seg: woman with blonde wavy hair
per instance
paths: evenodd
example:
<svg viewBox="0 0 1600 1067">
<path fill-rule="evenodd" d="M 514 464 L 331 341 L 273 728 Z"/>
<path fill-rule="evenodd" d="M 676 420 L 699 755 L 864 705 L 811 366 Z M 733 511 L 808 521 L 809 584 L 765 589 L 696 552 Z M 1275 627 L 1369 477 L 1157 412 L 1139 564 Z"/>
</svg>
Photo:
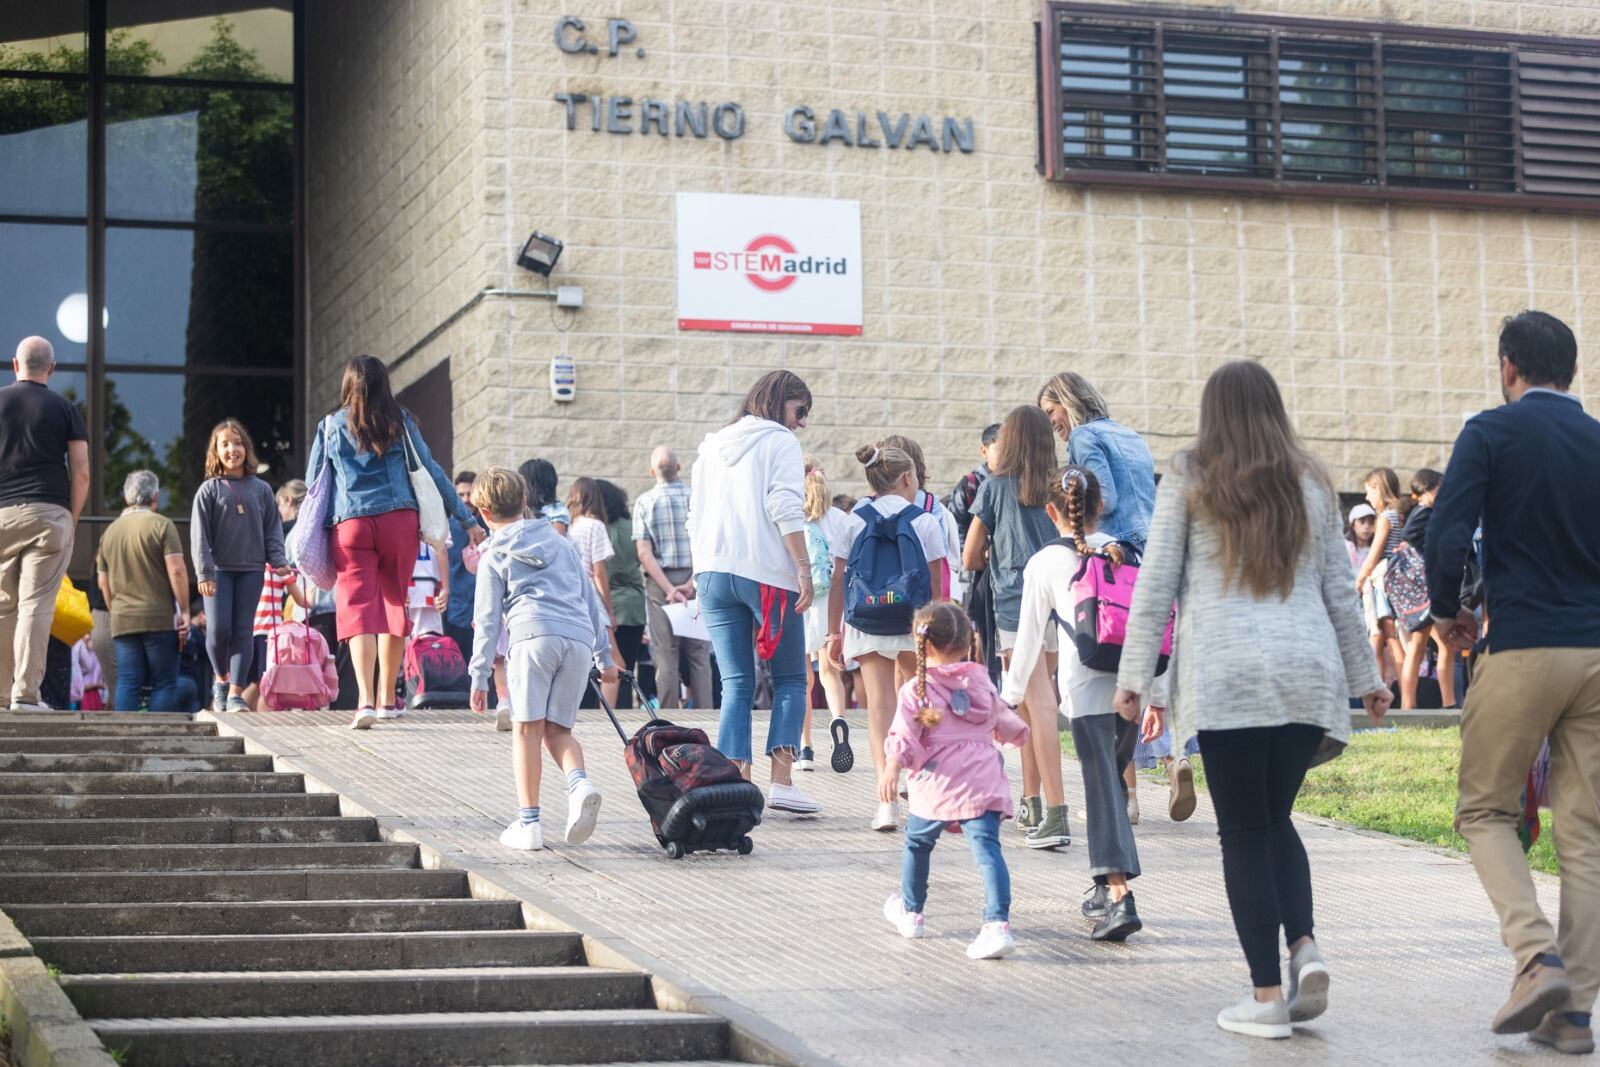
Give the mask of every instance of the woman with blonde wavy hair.
<svg viewBox="0 0 1600 1067">
<path fill-rule="evenodd" d="M 1392 701 L 1369 650 L 1361 609 L 1350 592 L 1351 568 L 1343 541 L 1337 497 L 1321 464 L 1304 448 L 1289 421 L 1277 384 L 1265 368 L 1248 360 L 1219 367 L 1204 387 L 1196 443 L 1175 459 L 1158 492 L 1148 542 L 1130 611 L 1114 706 L 1130 720 L 1152 687 L 1165 625 L 1176 600 L 1178 658 L 1169 702 L 1176 752 L 1197 734 L 1216 812 L 1229 905 L 1251 975 L 1253 993 L 1216 1016 L 1225 1031 L 1266 1038 L 1289 1038 L 1293 1022 L 1314 1019 L 1326 1009 L 1329 977 L 1314 939 L 1310 867 L 1289 814 L 1308 767 L 1342 750 L 1350 729 L 1348 698 L 1359 697 L 1375 722 L 1382 719 Z M 1147 741 L 1162 733 L 1164 714 L 1151 707 L 1142 726 Z M 1280 929 L 1290 951 L 1288 990 L 1282 988 L 1278 940 Z"/>
<path fill-rule="evenodd" d="M 1106 399 L 1092 383 L 1075 372 L 1061 372 L 1050 378 L 1039 391 L 1037 405 L 1046 413 L 1058 437 L 1068 446 L 1067 462 L 1088 468 L 1100 483 L 1103 497 L 1102 531 L 1114 539 L 1142 547 L 1146 539 L 1155 493 L 1154 462 L 1148 445 L 1137 432 L 1112 420 Z"/>
</svg>

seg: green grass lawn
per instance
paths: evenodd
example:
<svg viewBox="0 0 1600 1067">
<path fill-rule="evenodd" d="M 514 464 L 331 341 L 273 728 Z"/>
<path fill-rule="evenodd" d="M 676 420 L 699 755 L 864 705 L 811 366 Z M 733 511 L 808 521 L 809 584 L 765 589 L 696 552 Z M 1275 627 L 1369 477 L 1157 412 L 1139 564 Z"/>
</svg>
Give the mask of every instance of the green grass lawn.
<svg viewBox="0 0 1600 1067">
<path fill-rule="evenodd" d="M 1453 828 L 1460 741 L 1459 727 L 1441 728 L 1404 728 L 1354 733 L 1344 755 L 1310 772 L 1297 800 L 1296 811 L 1463 852 L 1466 844 Z M 1552 818 L 1547 810 L 1541 814 L 1542 831 L 1529 856 L 1532 868 L 1549 873 L 1559 873 L 1551 838 Z M 1194 759 L 1197 786 L 1205 788 L 1203 759 Z M 1063 752 L 1074 754 L 1070 735 L 1063 735 Z"/>
</svg>

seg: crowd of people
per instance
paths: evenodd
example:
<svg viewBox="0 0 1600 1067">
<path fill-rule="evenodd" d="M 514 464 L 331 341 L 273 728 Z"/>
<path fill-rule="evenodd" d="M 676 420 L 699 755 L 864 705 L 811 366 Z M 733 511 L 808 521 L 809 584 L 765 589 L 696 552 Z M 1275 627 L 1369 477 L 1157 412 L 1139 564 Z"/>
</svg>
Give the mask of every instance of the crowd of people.
<svg viewBox="0 0 1600 1067">
<path fill-rule="evenodd" d="M 833 771 L 849 772 L 864 717 L 875 803 L 870 831 L 903 831 L 902 885 L 882 909 L 900 936 L 922 937 L 931 854 L 943 832 L 960 828 L 981 873 L 986 901 L 969 957 L 998 958 L 1015 950 L 1001 824 L 1013 818 L 1028 848 L 1056 853 L 1072 841 L 1060 736 L 1070 732 L 1086 797 L 1089 937 L 1119 942 L 1143 929 L 1130 884 L 1140 876 L 1134 767 L 1165 765 L 1174 820 L 1195 811 L 1192 753 L 1203 757 L 1220 839 L 1226 894 L 1253 989 L 1216 1017 L 1232 1033 L 1280 1039 L 1327 1009 L 1331 972 L 1319 949 L 1309 861 L 1289 814 L 1308 769 L 1338 755 L 1350 736 L 1352 703 L 1380 722 L 1395 698 L 1414 708 L 1431 647 L 1443 703 L 1455 706 L 1463 654 L 1476 657 L 1463 714 L 1459 824 L 1518 964 L 1511 996 L 1491 1024 L 1570 1052 L 1593 1049 L 1589 1016 L 1600 982 L 1600 490 L 1600 427 L 1571 396 L 1577 342 L 1558 319 L 1529 311 L 1504 323 L 1497 357 L 1507 405 L 1467 421 L 1446 471 L 1418 470 L 1405 493 L 1394 471 L 1377 467 L 1365 479 L 1366 502 L 1344 513 L 1327 471 L 1300 442 L 1272 374 L 1251 360 L 1224 364 L 1205 383 L 1196 438 L 1157 477 L 1153 453 L 1084 376 L 1065 371 L 976 437 L 981 464 L 940 497 L 914 439 L 885 433 L 854 450 L 869 496 L 839 497 L 800 441 L 814 407 L 806 382 L 786 369 L 762 375 L 729 421 L 699 443 L 687 483 L 671 444 L 649 455 L 653 486 L 630 505 L 620 486 L 581 476 L 560 497 L 558 472 L 545 458 L 448 477 L 391 391 L 383 362 L 361 355 L 346 366 L 338 408 L 318 423 L 305 476 L 273 490 L 261 478 L 248 431 L 232 418 L 213 429 L 192 513 L 189 562 L 149 471 L 127 477 L 124 513 L 103 536 L 96 567 L 116 650 L 112 708 L 181 708 L 178 657 L 195 643 L 187 562 L 197 575 L 215 710 L 244 711 L 260 701 L 265 640 L 295 612 L 320 631 L 354 685 L 354 729 L 403 714 L 396 681 L 418 629 L 447 637 L 465 661 L 469 706 L 510 731 L 520 809 L 500 838 L 511 849 L 541 849 L 541 748 L 562 772 L 568 845 L 591 836 L 602 804 L 572 731 L 596 670 L 608 703 L 625 694 L 620 672 L 650 660 L 660 708 L 717 708 L 716 748 L 750 778 L 756 767 L 754 708 L 766 705 L 767 809 L 801 817 L 821 810 L 798 779 L 816 766 L 811 716 L 826 709 Z M 47 388 L 54 354 L 32 337 L 16 353 L 17 384 L 0 390 L 0 666 L 12 709 L 39 709 L 45 635 L 88 486 L 84 427 L 76 409 Z M 1542 916 L 1516 835 L 1523 776 L 1548 738 L 1563 890 L 1559 931 Z M 996 744 L 1020 748 L 1021 796 L 1014 799 Z"/>
</svg>

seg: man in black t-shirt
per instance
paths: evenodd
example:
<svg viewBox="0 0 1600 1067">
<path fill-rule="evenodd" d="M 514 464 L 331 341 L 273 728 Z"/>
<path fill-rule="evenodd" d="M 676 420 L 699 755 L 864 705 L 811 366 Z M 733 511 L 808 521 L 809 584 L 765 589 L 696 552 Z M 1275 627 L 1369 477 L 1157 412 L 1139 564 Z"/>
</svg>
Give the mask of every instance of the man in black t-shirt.
<svg viewBox="0 0 1600 1067">
<path fill-rule="evenodd" d="M 46 386 L 55 368 L 54 348 L 42 337 L 28 337 L 19 344 L 12 365 L 18 381 L 0 389 L 0 705 L 16 710 L 44 710 L 39 693 L 57 594 L 71 555 L 76 523 L 86 501 L 89 484 L 87 434 L 79 410 Z"/>
</svg>

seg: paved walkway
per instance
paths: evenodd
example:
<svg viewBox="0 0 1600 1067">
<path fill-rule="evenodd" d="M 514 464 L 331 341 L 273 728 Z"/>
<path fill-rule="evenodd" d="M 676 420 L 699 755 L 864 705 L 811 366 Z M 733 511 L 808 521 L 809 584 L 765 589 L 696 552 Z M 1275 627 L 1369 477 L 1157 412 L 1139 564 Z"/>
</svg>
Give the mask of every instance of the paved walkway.
<svg viewBox="0 0 1600 1067">
<path fill-rule="evenodd" d="M 394 825 L 416 829 L 535 902 L 554 901 L 598 932 L 616 934 L 804 1038 L 817 1051 L 848 1065 L 1051 1065 L 1093 1057 L 1132 1063 L 1170 1057 L 1186 1064 L 1451 1064 L 1571 1062 L 1524 1040 L 1491 1036 L 1487 1022 L 1508 989 L 1510 961 L 1499 943 L 1489 906 L 1465 860 L 1310 821 L 1300 825 L 1313 865 L 1320 939 L 1334 976 L 1332 1010 L 1284 1044 L 1234 1037 L 1215 1028 L 1214 1012 L 1246 992 L 1247 974 L 1226 909 L 1213 815 L 1206 799 L 1185 825 L 1167 821 L 1162 784 L 1140 784 L 1145 821 L 1136 829 L 1145 876 L 1134 884 L 1146 929 L 1123 946 L 1094 944 L 1078 911 L 1088 862 L 1081 840 L 1060 854 L 1028 852 L 1009 823 L 1003 833 L 1013 884 L 1018 955 L 1007 961 L 973 964 L 963 954 L 980 918 L 981 889 L 964 843 L 948 838 L 934 854 L 925 941 L 897 938 L 880 917 L 881 903 L 898 886 L 899 838 L 866 830 L 873 807 L 871 769 L 859 744 L 857 769 L 842 777 L 825 768 L 799 777 L 825 808 L 818 818 L 769 814 L 749 858 L 713 853 L 670 862 L 655 845 L 609 724 L 587 712 L 577 731 L 605 800 L 599 829 L 586 845 L 521 855 L 500 848 L 497 834 L 515 810 L 506 735 L 469 713 L 420 712 L 361 734 L 345 729 L 342 714 L 294 712 L 220 717 L 352 796 Z M 548 775 L 543 798 L 549 827 L 565 825 L 564 791 Z M 1067 762 L 1068 799 L 1076 813 L 1083 797 L 1075 763 Z M 1550 915 L 1555 913 L 1554 880 L 1540 878 Z"/>
</svg>

